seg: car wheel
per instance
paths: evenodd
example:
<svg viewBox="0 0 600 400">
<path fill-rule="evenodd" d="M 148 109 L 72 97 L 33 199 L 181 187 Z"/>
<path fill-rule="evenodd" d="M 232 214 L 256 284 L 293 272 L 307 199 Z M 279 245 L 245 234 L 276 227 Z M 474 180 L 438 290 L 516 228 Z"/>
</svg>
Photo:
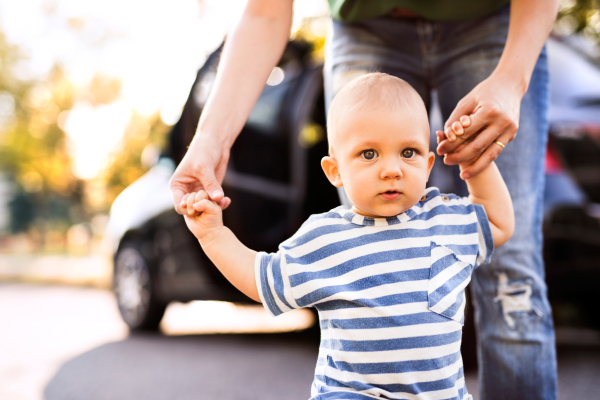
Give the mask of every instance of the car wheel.
<svg viewBox="0 0 600 400">
<path fill-rule="evenodd" d="M 158 300 L 152 280 L 153 276 L 150 272 L 147 261 L 139 249 L 139 244 L 134 242 L 122 245 L 115 256 L 114 275 L 114 288 L 120 313 L 124 321 L 131 330 L 157 330 L 166 308 L 166 304 Z"/>
</svg>

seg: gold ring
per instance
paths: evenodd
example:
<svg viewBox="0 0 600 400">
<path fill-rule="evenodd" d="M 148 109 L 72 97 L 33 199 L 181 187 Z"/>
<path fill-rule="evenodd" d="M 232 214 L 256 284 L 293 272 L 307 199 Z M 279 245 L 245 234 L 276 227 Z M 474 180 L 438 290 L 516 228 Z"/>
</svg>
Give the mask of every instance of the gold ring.
<svg viewBox="0 0 600 400">
<path fill-rule="evenodd" d="M 493 142 L 498 145 L 503 149 L 505 148 L 505 145 L 499 141 L 497 141 Z"/>
</svg>

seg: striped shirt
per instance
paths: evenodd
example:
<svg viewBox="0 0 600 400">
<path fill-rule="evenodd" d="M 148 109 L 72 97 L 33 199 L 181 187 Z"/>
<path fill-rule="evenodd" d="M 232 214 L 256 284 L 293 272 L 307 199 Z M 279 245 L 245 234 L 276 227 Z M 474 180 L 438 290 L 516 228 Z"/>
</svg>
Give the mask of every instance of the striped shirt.
<svg viewBox="0 0 600 400">
<path fill-rule="evenodd" d="M 255 264 L 257 287 L 264 306 L 273 315 L 303 307 L 315 307 L 320 315 L 321 343 L 310 399 L 469 399 L 465 385 L 460 350 L 465 300 L 464 290 L 476 265 L 490 261 L 493 245 L 489 223 L 483 207 L 458 196 L 440 194 L 437 188 L 428 188 L 417 204 L 400 215 L 386 218 L 367 218 L 342 207 L 309 218 L 295 235 L 281 244 L 276 254 L 258 253 Z"/>
</svg>

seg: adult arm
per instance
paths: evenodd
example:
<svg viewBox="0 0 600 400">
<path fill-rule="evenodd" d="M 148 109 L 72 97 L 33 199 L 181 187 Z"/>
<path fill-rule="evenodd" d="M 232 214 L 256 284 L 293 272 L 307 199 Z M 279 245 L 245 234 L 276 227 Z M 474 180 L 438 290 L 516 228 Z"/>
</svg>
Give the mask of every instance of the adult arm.
<svg viewBox="0 0 600 400">
<path fill-rule="evenodd" d="M 445 155 L 445 164 L 472 163 L 469 167 L 462 171 L 461 176 L 464 179 L 477 175 L 499 156 L 503 148 L 493 142 L 498 141 L 505 145 L 514 139 L 517 133 L 521 100 L 527 90 L 532 73 L 542 48 L 548 36 L 557 13 L 559 0 L 511 0 L 510 20 L 507 39 L 504 50 L 497 66 L 491 75 L 477 86 L 460 101 L 445 125 L 446 134 L 449 139 L 441 142 L 438 147 L 438 154 Z M 464 115 L 470 115 L 472 122 L 470 127 L 462 129 L 459 118 Z"/>
<path fill-rule="evenodd" d="M 241 18 L 228 36 L 222 55 L 214 86 L 205 106 L 194 137 L 186 154 L 171 179 L 170 186 L 176 211 L 181 214 L 193 215 L 197 213 L 181 200 L 185 194 L 205 190 L 222 208 L 226 208 L 230 202 L 224 195 L 221 183 L 225 174 L 231 147 L 240 132 L 260 94 L 273 68 L 279 60 L 288 41 L 291 28 L 293 0 L 249 0 Z"/>
</svg>

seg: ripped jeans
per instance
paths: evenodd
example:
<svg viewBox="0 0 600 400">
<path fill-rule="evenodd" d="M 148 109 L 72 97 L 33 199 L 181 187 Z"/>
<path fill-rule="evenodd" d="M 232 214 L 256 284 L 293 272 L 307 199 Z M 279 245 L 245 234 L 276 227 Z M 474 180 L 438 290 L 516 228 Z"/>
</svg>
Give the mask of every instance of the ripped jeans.
<svg viewBox="0 0 600 400">
<path fill-rule="evenodd" d="M 495 251 L 491 264 L 477 268 L 472 278 L 471 289 L 474 302 L 478 344 L 479 376 L 481 400 L 556 399 L 556 360 L 553 324 L 544 277 L 541 224 L 544 180 L 543 169 L 547 138 L 548 76 L 546 53 L 544 48 L 535 67 L 528 90 L 522 101 L 518 134 L 496 161 L 510 191 L 515 209 L 516 228 L 512 239 Z M 429 110 L 431 105 L 431 91 L 436 89 L 444 121 L 449 116 L 458 102 L 494 70 L 503 51 L 508 29 L 509 7 L 477 20 L 454 22 L 435 22 L 418 19 L 401 19 L 386 16 L 349 24 L 333 21 L 333 33 L 327 46 L 325 72 L 325 89 L 327 106 L 342 85 L 367 72 L 379 71 L 400 77 L 412 85 L 422 97 Z M 465 195 L 466 188 L 461 180 L 457 186 L 457 194 Z"/>
</svg>

